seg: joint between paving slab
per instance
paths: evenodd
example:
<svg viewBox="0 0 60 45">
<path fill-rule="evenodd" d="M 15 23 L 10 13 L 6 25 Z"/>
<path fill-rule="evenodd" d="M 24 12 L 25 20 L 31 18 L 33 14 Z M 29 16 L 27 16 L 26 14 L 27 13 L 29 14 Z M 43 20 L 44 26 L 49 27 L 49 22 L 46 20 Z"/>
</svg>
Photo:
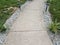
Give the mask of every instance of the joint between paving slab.
<svg viewBox="0 0 60 45">
<path fill-rule="evenodd" d="M 26 9 L 29 10 L 42 10 L 40 9 Z"/>
<path fill-rule="evenodd" d="M 42 32 L 40 31 L 45 32 L 47 31 L 45 30 L 46 31 L 38 30 L 27 30 L 29 31 L 26 30 L 24 31 L 9 31 L 12 32 Z"/>
</svg>

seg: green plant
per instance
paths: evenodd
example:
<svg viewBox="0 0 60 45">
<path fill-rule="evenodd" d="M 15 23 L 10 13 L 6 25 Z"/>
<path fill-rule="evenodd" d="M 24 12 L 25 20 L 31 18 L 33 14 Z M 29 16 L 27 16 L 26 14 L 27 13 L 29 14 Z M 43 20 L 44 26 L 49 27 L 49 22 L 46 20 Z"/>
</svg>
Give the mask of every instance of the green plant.
<svg viewBox="0 0 60 45">
<path fill-rule="evenodd" d="M 6 30 L 7 29 L 3 26 L 0 28 L 0 32 L 5 32 Z"/>
<path fill-rule="evenodd" d="M 20 0 L 20 3 L 23 4 L 28 0 Z"/>
<path fill-rule="evenodd" d="M 56 20 L 50 24 L 49 28 L 51 32 L 56 33 L 60 30 L 60 23 L 56 22 L 58 21 Z"/>
<path fill-rule="evenodd" d="M 3 26 L 7 19 L 13 14 L 14 8 L 14 7 L 18 7 L 18 0 L 0 0 L 0 32 L 2 32 L 6 30 L 7 29 Z M 21 3 L 23 4 L 27 1 L 25 0 L 21 0 L 22 2 Z M 13 7 L 13 9 L 9 9 L 12 7 Z"/>
<path fill-rule="evenodd" d="M 50 3 L 49 10 L 51 14 L 53 22 L 54 20 L 55 22 L 56 17 L 57 19 L 57 21 L 60 22 L 60 0 L 51 0 Z"/>
<path fill-rule="evenodd" d="M 56 19 L 55 21 L 51 23 L 49 27 L 50 31 L 54 34 L 53 38 L 52 42 L 53 40 L 53 43 L 57 43 L 54 41 L 57 40 L 57 35 L 60 34 L 59 31 L 60 33 L 60 22 L 58 23 Z"/>
</svg>

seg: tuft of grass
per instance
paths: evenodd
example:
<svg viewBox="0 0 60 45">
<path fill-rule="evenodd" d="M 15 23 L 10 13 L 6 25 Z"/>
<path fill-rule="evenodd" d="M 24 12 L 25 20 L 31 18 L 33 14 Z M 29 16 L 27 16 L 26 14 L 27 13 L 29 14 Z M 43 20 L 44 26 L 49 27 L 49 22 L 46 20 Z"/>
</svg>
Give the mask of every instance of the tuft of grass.
<svg viewBox="0 0 60 45">
<path fill-rule="evenodd" d="M 60 30 L 60 22 L 58 23 L 56 19 L 55 21 L 50 24 L 49 28 L 52 33 L 58 33 Z"/>
</svg>

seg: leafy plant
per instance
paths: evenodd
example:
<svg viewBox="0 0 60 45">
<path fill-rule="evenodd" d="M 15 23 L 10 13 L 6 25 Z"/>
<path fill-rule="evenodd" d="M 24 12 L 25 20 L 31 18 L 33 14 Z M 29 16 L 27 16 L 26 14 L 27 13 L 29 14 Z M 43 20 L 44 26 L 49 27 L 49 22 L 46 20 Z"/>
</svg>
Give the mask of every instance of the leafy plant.
<svg viewBox="0 0 60 45">
<path fill-rule="evenodd" d="M 60 33 L 60 22 L 56 22 L 58 21 L 56 19 L 55 21 L 51 23 L 49 27 L 50 31 L 54 34 L 53 38 L 52 42 L 53 40 L 53 44 L 57 43 L 55 42 L 57 39 L 57 35 L 60 34 L 59 31 Z"/>
<path fill-rule="evenodd" d="M 51 32 L 56 33 L 60 30 L 60 23 L 56 22 L 58 21 L 56 20 L 50 24 L 49 28 Z"/>
<path fill-rule="evenodd" d="M 6 30 L 7 29 L 3 26 L 0 28 L 0 32 L 5 32 Z"/>
</svg>

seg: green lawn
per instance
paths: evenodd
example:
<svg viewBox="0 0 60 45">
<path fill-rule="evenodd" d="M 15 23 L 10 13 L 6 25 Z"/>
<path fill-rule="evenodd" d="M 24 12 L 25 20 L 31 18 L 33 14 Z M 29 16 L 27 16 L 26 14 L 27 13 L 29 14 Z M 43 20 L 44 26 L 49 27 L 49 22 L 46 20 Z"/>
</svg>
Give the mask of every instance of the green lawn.
<svg viewBox="0 0 60 45">
<path fill-rule="evenodd" d="M 49 10 L 52 15 L 52 19 L 54 22 L 55 19 L 59 20 L 57 21 L 60 22 L 60 0 L 50 0 L 52 1 L 48 1 L 50 2 L 50 6 Z"/>
<path fill-rule="evenodd" d="M 16 0 L 0 0 L 0 32 L 6 30 L 3 25 L 10 16 L 11 16 L 14 9 L 13 9 L 14 7 L 18 7 L 19 5 L 18 6 L 18 1 Z M 26 0 L 21 0 L 22 2 L 22 4 L 24 4 Z M 7 9 L 11 7 L 13 7 L 13 8 L 9 9 Z"/>
</svg>

